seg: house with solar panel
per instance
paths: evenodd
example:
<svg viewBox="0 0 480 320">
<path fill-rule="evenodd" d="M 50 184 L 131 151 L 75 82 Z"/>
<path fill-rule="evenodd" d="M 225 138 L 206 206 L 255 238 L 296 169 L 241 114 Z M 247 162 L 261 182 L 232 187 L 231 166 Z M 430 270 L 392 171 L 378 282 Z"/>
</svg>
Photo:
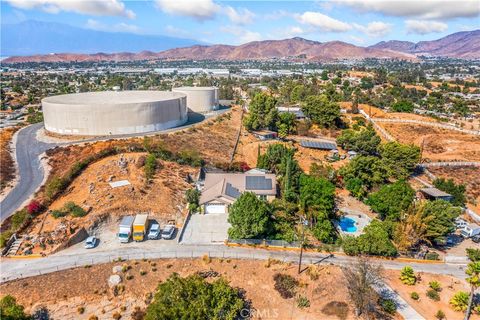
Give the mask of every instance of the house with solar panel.
<svg viewBox="0 0 480 320">
<path fill-rule="evenodd" d="M 202 207 L 205 214 L 220 213 L 228 213 L 229 208 L 240 196 L 243 192 L 252 192 L 262 199 L 269 201 L 273 200 L 277 194 L 277 186 L 275 174 L 268 173 L 262 170 L 253 169 L 244 173 L 206 172 L 199 203 Z"/>
</svg>

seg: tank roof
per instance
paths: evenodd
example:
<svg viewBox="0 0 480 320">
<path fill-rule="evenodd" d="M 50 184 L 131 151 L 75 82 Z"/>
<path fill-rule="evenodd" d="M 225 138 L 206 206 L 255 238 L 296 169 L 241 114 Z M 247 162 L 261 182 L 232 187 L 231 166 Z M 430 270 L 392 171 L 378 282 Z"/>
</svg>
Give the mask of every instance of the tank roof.
<svg viewBox="0 0 480 320">
<path fill-rule="evenodd" d="M 47 97 L 42 100 L 42 102 L 51 103 L 76 105 L 95 104 L 102 105 L 140 103 L 145 103 L 170 100 L 187 96 L 186 95 L 178 92 L 165 91 L 131 90 L 133 91 L 108 91 L 90 92 L 60 95 Z"/>
<path fill-rule="evenodd" d="M 205 87 L 195 87 L 185 86 L 183 87 L 175 87 L 171 89 L 174 90 L 191 91 L 197 91 L 210 90 L 214 90 L 218 88 L 213 86 Z"/>
</svg>

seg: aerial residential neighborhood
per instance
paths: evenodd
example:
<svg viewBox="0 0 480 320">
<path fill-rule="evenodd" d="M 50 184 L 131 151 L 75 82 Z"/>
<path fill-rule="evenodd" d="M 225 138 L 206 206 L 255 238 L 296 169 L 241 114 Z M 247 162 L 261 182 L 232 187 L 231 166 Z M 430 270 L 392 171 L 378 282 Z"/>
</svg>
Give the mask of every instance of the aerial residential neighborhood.
<svg viewBox="0 0 480 320">
<path fill-rule="evenodd" d="M 1 1 L 0 220 L 0 319 L 16 320 L 35 319 L 387 319 L 424 320 L 480 319 L 480 4 L 479 0 L 444 1 L 272 1 L 158 0 L 135 2 L 119 0 L 61 1 L 7 1 Z"/>
</svg>

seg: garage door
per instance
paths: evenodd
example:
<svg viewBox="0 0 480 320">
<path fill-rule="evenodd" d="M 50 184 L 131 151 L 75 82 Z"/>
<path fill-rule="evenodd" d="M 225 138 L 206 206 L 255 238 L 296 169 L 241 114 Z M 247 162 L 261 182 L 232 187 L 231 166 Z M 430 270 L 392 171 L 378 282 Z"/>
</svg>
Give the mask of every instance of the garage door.
<svg viewBox="0 0 480 320">
<path fill-rule="evenodd" d="M 226 205 L 222 204 L 207 204 L 206 207 L 205 213 L 208 214 L 217 213 L 217 214 L 226 212 Z"/>
</svg>

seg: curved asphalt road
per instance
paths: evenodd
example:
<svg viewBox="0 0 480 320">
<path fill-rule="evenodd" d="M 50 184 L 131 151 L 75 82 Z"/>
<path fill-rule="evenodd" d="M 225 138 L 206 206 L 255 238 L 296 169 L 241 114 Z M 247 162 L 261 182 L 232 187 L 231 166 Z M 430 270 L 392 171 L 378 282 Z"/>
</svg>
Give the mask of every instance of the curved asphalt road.
<svg viewBox="0 0 480 320">
<path fill-rule="evenodd" d="M 185 129 L 201 122 L 205 120 L 227 112 L 231 108 L 224 108 L 206 116 L 194 113 L 189 115 L 188 122 L 182 126 L 160 131 L 147 133 L 96 137 L 78 141 L 59 143 L 44 143 L 36 139 L 37 131 L 43 127 L 43 123 L 39 123 L 22 128 L 18 133 L 15 149 L 16 155 L 16 159 L 19 175 L 19 181 L 15 186 L 0 203 L 0 224 L 9 217 L 27 201 L 42 184 L 44 177 L 44 170 L 40 163 L 40 155 L 49 149 L 59 146 L 113 139 L 119 139 L 168 133 Z"/>
<path fill-rule="evenodd" d="M 36 133 L 43 125 L 43 123 L 38 123 L 21 129 L 18 133 L 15 149 L 16 159 L 19 175 L 19 180 L 17 184 L 0 203 L 0 222 L 2 222 L 14 213 L 36 190 L 42 183 L 44 176 L 44 171 L 40 163 L 40 155 L 47 150 L 59 145 L 41 142 L 36 139 Z"/>
</svg>

